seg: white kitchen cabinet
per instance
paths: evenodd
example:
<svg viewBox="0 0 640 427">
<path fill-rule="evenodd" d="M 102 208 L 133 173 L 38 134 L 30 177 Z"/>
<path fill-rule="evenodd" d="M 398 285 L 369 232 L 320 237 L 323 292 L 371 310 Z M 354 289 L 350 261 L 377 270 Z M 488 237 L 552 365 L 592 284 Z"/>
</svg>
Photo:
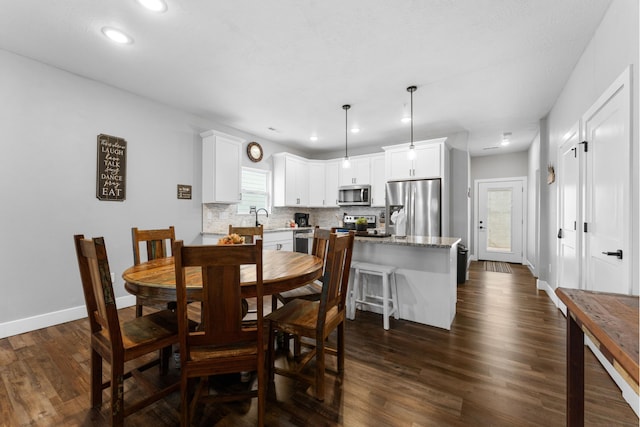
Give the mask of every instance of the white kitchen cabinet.
<svg viewBox="0 0 640 427">
<path fill-rule="evenodd" d="M 350 157 L 350 168 L 340 168 L 340 185 L 359 185 L 370 184 L 370 161 L 369 156 Z"/>
<path fill-rule="evenodd" d="M 385 155 L 383 153 L 370 156 L 370 161 L 371 191 L 371 207 L 383 207 L 386 205 L 385 196 L 386 179 L 385 174 Z"/>
<path fill-rule="evenodd" d="M 239 203 L 241 199 L 241 159 L 243 139 L 213 130 L 200 133 L 203 141 L 202 162 L 202 203 Z"/>
<path fill-rule="evenodd" d="M 333 160 L 325 162 L 325 184 L 324 207 L 338 207 L 338 196 L 339 176 L 341 165 L 341 160 Z"/>
<path fill-rule="evenodd" d="M 420 178 L 437 178 L 442 176 L 444 168 L 444 142 L 447 138 L 441 138 L 433 140 L 414 142 L 416 158 L 412 160 L 408 159 L 409 148 L 409 144 L 403 144 L 385 147 L 385 167 L 387 180 L 417 179 Z"/>
<path fill-rule="evenodd" d="M 274 167 L 273 171 L 274 181 L 274 206 L 288 206 L 297 207 L 308 206 L 309 202 L 309 173 L 307 159 L 287 153 L 278 153 L 273 155 Z"/>
<path fill-rule="evenodd" d="M 275 231 L 273 232 L 265 232 L 263 235 L 263 249 L 289 251 L 293 251 L 293 231 Z"/>
<path fill-rule="evenodd" d="M 322 161 L 308 161 L 307 166 L 308 166 L 309 184 L 309 200 L 308 207 L 325 207 L 325 163 Z"/>
</svg>

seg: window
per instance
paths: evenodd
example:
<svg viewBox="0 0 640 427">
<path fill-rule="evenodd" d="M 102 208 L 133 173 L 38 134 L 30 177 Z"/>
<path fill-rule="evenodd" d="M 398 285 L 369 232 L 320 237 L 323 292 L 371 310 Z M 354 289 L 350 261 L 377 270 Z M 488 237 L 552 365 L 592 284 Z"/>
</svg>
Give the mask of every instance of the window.
<svg viewBox="0 0 640 427">
<path fill-rule="evenodd" d="M 242 167 L 241 190 L 242 196 L 241 201 L 237 206 L 237 214 L 249 214 L 250 210 L 250 206 L 254 206 L 258 209 L 263 208 L 270 212 L 270 205 L 271 199 L 269 190 L 270 188 L 270 172 L 265 170 Z"/>
</svg>

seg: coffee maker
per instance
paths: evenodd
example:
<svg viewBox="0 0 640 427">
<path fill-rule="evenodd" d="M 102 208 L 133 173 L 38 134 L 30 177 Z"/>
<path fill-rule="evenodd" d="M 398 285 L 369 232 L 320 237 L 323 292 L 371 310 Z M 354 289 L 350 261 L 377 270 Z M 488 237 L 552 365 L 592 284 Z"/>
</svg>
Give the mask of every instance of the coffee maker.
<svg viewBox="0 0 640 427">
<path fill-rule="evenodd" d="M 298 227 L 309 227 L 309 214 L 307 213 L 294 213 L 294 220 Z"/>
</svg>

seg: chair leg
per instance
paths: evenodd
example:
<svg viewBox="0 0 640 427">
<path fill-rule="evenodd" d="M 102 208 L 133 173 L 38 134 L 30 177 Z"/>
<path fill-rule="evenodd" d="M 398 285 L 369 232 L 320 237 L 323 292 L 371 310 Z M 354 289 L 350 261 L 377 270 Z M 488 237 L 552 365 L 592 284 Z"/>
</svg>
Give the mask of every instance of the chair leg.
<svg viewBox="0 0 640 427">
<path fill-rule="evenodd" d="M 345 353 L 344 354 L 345 324 L 343 320 L 337 327 L 337 361 L 338 373 L 341 374 L 344 372 Z"/>
<path fill-rule="evenodd" d="M 265 375 L 265 367 L 263 362 L 261 366 L 260 363 L 257 370 L 258 392 L 258 397 L 257 395 L 258 403 L 258 426 L 263 427 L 264 423 L 266 402 L 267 386 L 265 383 L 266 376 Z"/>
<path fill-rule="evenodd" d="M 278 303 L 278 299 L 276 294 L 274 294 L 271 296 L 272 308 L 272 312 L 277 310 Z"/>
<path fill-rule="evenodd" d="M 160 373 L 162 376 L 167 375 L 168 371 L 168 367 L 170 358 L 172 354 L 172 348 L 171 346 L 167 346 L 160 350 L 159 351 L 159 365 Z"/>
<path fill-rule="evenodd" d="M 188 397 L 189 393 L 189 380 L 187 376 L 181 373 L 181 385 L 180 390 L 181 394 L 180 415 L 180 427 L 188 427 L 190 424 L 190 410 L 191 410 Z"/>
<path fill-rule="evenodd" d="M 267 376 L 269 384 L 274 383 L 275 374 L 274 370 L 276 369 L 274 365 L 275 361 L 275 335 L 273 327 L 270 323 L 269 326 L 268 342 L 267 365 Z"/>
<path fill-rule="evenodd" d="M 122 426 L 124 422 L 124 361 L 112 359 L 111 364 L 111 426 Z"/>
<path fill-rule="evenodd" d="M 325 342 L 324 337 L 316 337 L 316 366 L 315 379 L 316 399 L 320 401 L 324 401 L 325 387 L 325 383 L 324 379 L 325 373 Z"/>
<path fill-rule="evenodd" d="M 391 273 L 392 284 L 392 288 L 391 290 L 392 294 L 392 298 L 394 309 L 394 317 L 397 321 L 399 318 L 399 309 L 398 298 L 397 283 L 395 271 Z"/>
<path fill-rule="evenodd" d="M 102 370 L 103 362 L 102 358 L 99 353 L 92 349 L 91 352 L 91 406 L 96 407 L 100 406 L 102 402 Z"/>
</svg>

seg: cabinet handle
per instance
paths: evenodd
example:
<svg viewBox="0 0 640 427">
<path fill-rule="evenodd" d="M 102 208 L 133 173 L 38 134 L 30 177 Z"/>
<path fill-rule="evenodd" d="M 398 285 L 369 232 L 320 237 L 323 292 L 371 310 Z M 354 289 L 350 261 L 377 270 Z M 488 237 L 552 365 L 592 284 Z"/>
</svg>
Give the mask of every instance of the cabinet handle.
<svg viewBox="0 0 640 427">
<path fill-rule="evenodd" d="M 276 250 L 281 250 L 282 248 L 282 244 L 278 244 L 280 243 L 276 244 Z"/>
</svg>

